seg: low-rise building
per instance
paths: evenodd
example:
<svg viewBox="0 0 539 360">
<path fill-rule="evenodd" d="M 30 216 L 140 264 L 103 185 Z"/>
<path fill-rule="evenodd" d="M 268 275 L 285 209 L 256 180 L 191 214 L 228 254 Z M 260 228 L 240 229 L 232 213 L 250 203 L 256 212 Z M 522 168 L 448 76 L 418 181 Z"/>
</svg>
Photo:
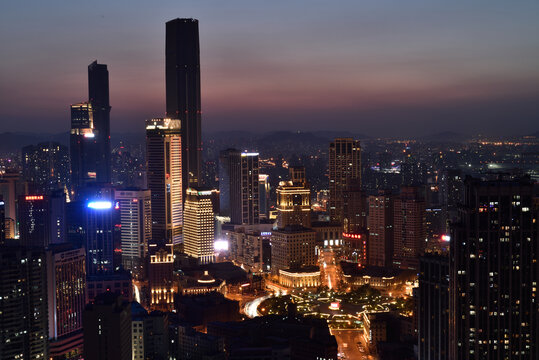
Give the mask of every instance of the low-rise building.
<svg viewBox="0 0 539 360">
<path fill-rule="evenodd" d="M 279 270 L 279 281 L 280 285 L 291 288 L 300 288 L 317 287 L 321 285 L 320 272 L 320 268 L 316 266 L 306 266 L 308 267 L 295 268 L 289 269 Z"/>
</svg>

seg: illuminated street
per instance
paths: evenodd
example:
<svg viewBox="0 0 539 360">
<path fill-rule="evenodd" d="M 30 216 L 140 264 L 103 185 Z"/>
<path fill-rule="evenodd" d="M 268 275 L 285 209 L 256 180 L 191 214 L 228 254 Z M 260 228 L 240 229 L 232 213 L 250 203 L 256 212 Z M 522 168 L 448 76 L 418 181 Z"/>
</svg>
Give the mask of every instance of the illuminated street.
<svg viewBox="0 0 539 360">
<path fill-rule="evenodd" d="M 246 304 L 244 308 L 244 312 L 248 317 L 253 318 L 259 316 L 257 309 L 261 302 L 271 297 L 268 295 L 265 296 L 257 298 L 254 300 L 247 303 Z"/>
<path fill-rule="evenodd" d="M 366 352 L 360 351 L 360 347 L 358 346 L 358 342 L 360 342 L 363 332 L 360 330 L 332 330 L 331 332 L 335 337 L 337 341 L 339 349 L 339 353 L 343 355 L 343 359 L 357 360 L 366 359 L 375 359 L 371 356 L 368 357 Z"/>
<path fill-rule="evenodd" d="M 340 272 L 336 264 L 335 255 L 333 249 L 324 249 L 320 257 L 320 263 L 322 279 L 322 284 L 330 289 L 337 288 L 340 281 Z"/>
</svg>

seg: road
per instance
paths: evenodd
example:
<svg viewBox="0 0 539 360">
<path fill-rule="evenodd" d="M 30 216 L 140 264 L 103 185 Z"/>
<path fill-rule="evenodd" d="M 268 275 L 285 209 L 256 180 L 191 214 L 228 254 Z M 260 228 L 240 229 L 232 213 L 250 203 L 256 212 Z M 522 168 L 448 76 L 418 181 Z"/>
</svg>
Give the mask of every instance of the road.
<svg viewBox="0 0 539 360">
<path fill-rule="evenodd" d="M 253 318 L 259 316 L 257 309 L 261 302 L 269 298 L 271 296 L 267 295 L 266 296 L 260 297 L 253 300 L 245 304 L 244 311 L 244 312 L 248 317 Z"/>
<path fill-rule="evenodd" d="M 360 336 L 362 336 L 362 331 L 354 330 L 332 330 L 332 333 L 336 338 L 338 344 L 339 352 L 340 353 L 344 354 L 344 359 L 354 360 L 371 359 L 373 357 L 368 357 L 365 352 L 360 352 L 357 344 L 360 340 Z"/>
<path fill-rule="evenodd" d="M 335 256 L 333 249 L 325 249 L 322 253 L 320 259 L 322 278 L 322 284 L 326 286 L 330 289 L 337 288 L 340 280 L 339 275 L 340 277 L 338 266 L 336 265 Z"/>
</svg>

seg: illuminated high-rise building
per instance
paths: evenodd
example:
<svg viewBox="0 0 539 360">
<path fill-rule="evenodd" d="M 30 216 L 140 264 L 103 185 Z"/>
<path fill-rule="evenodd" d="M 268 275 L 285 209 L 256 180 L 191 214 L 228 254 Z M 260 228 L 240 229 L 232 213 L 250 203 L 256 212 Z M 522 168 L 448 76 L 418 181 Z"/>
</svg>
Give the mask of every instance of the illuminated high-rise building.
<svg viewBox="0 0 539 360">
<path fill-rule="evenodd" d="M 305 228 L 300 226 L 292 226 L 284 229 L 273 230 L 271 234 L 271 269 L 273 274 L 279 274 L 279 270 L 293 269 L 308 266 L 316 265 L 317 259 L 315 250 L 316 246 L 316 233 L 314 230 Z"/>
<path fill-rule="evenodd" d="M 190 186 L 196 187 L 200 179 L 201 153 L 201 99 L 200 76 L 200 56 L 199 43 L 198 20 L 194 19 L 177 19 L 166 22 L 166 114 L 168 118 L 181 120 L 182 132 L 181 136 L 183 175 L 183 191 Z"/>
<path fill-rule="evenodd" d="M 114 233 L 115 217 L 115 206 L 111 200 L 104 200 L 99 199 L 88 201 L 84 210 L 85 217 L 84 228 L 86 240 L 87 262 L 87 274 L 92 275 L 103 273 L 112 272 L 114 268 L 113 254 L 114 252 L 114 241 L 113 237 Z"/>
<path fill-rule="evenodd" d="M 281 181 L 277 189 L 277 227 L 280 229 L 290 226 L 302 226 L 309 229 L 311 222 L 311 211 L 310 186 L 305 177 L 305 172 L 303 167 L 289 167 L 290 177 L 290 181 Z"/>
<path fill-rule="evenodd" d="M 50 358 L 57 359 L 73 358 L 82 355 L 83 346 L 82 317 L 86 301 L 86 254 L 83 248 L 75 249 L 70 245 L 66 243 L 51 246 L 47 251 L 46 256 L 47 276 L 48 320 L 49 354 Z"/>
<path fill-rule="evenodd" d="M 89 101 L 93 109 L 93 120 L 95 140 L 95 155 L 96 181 L 100 183 L 107 184 L 111 182 L 111 157 L 110 134 L 110 111 L 111 109 L 109 99 L 109 75 L 106 64 L 99 64 L 95 60 L 88 67 Z"/>
<path fill-rule="evenodd" d="M 49 207 L 49 200 L 47 196 L 43 195 L 21 195 L 18 200 L 18 212 L 20 235 L 21 244 L 25 246 L 41 247 L 43 248 L 48 246 L 50 242 L 50 230 Z"/>
<path fill-rule="evenodd" d="M 94 123 L 94 112 L 92 104 L 85 102 L 71 105 L 71 120 L 70 143 L 71 184 L 76 191 L 90 182 L 95 182 L 97 174 L 96 161 L 96 145 Z"/>
<path fill-rule="evenodd" d="M 22 148 L 23 179 L 31 184 L 31 189 L 36 192 L 41 193 L 46 193 L 53 190 L 68 187 L 70 180 L 69 152 L 67 147 L 55 142 L 45 142 L 37 145 L 30 145 Z"/>
<path fill-rule="evenodd" d="M 241 152 L 235 149 L 228 149 L 220 152 L 219 177 L 219 186 L 220 196 L 221 216 L 230 216 L 232 224 L 248 225 L 259 223 L 259 154 L 251 152 Z"/>
<path fill-rule="evenodd" d="M 426 247 L 426 203 L 420 187 L 408 186 L 403 186 L 399 195 L 394 199 L 394 229 L 393 262 L 394 266 L 402 269 L 419 270 L 419 257 L 423 254 Z"/>
<path fill-rule="evenodd" d="M 21 186 L 19 171 L 11 171 L 9 170 L 0 175 L 0 196 L 2 196 L 4 203 L 4 214 L 5 218 L 4 222 L 5 232 L 5 238 L 14 238 L 17 233 L 17 196 L 26 193 L 25 186 Z"/>
<path fill-rule="evenodd" d="M 394 197 L 390 191 L 380 191 L 378 195 L 372 195 L 368 197 L 369 208 L 368 225 L 368 262 L 370 265 L 384 267 L 392 267 L 394 235 Z"/>
<path fill-rule="evenodd" d="M 270 201 L 270 190 L 269 175 L 265 174 L 259 174 L 259 213 L 260 219 L 264 219 L 268 218 L 269 213 Z"/>
<path fill-rule="evenodd" d="M 26 246 L 31 246 L 46 247 L 50 244 L 66 242 L 66 234 L 65 193 L 61 190 L 50 192 L 50 195 L 23 195 L 18 197 L 18 214 L 20 235 L 21 243 Z"/>
<path fill-rule="evenodd" d="M 348 223 L 355 223 L 356 219 L 351 219 L 356 216 L 361 210 L 357 204 L 356 196 L 347 192 L 359 192 L 361 187 L 361 153 L 360 142 L 351 138 L 337 138 L 330 144 L 329 153 L 329 189 L 330 193 L 329 208 L 330 220 L 334 222 L 338 222 L 342 223 L 345 232 L 353 232 L 357 229 L 351 229 Z"/>
<path fill-rule="evenodd" d="M 152 239 L 151 193 L 149 190 L 125 189 L 115 190 L 115 200 L 119 207 L 121 231 L 120 230 L 121 242 L 121 251 L 122 264 L 125 269 L 132 271 L 135 276 L 141 275 L 144 261 L 148 253 L 148 245 Z"/>
<path fill-rule="evenodd" d="M 192 188 L 188 188 L 186 192 L 186 199 L 184 205 L 184 252 L 188 255 L 198 259 L 198 262 L 203 264 L 213 262 L 215 257 L 214 252 L 214 215 L 212 203 L 212 190 L 199 190 Z"/>
<path fill-rule="evenodd" d="M 450 253 L 450 359 L 535 359 L 539 358 L 538 319 L 538 294 L 539 269 L 538 256 L 539 234 L 539 210 L 537 198 L 537 185 L 528 178 L 484 181 L 469 178 L 464 181 L 464 201 L 459 210 L 459 221 L 452 226 Z"/>
<path fill-rule="evenodd" d="M 150 305 L 151 309 L 165 311 L 172 311 L 174 304 L 174 294 L 176 290 L 173 279 L 174 262 L 173 255 L 168 249 L 161 248 L 150 255 L 150 261 L 148 269 L 148 279 L 150 291 Z"/>
<path fill-rule="evenodd" d="M 44 250 L 39 248 L 30 248 L 12 244 L 17 240 L 13 240 L 0 247 L 0 359 L 48 359 L 47 332 L 47 294 L 46 259 Z"/>
<path fill-rule="evenodd" d="M 161 246 L 169 243 L 180 244 L 182 235 L 182 207 L 183 203 L 182 190 L 182 153 L 181 124 L 180 120 L 159 118 L 146 121 L 146 140 L 147 150 L 146 154 L 147 166 L 147 177 L 148 187 L 151 191 L 152 233 L 152 242 Z"/>
</svg>

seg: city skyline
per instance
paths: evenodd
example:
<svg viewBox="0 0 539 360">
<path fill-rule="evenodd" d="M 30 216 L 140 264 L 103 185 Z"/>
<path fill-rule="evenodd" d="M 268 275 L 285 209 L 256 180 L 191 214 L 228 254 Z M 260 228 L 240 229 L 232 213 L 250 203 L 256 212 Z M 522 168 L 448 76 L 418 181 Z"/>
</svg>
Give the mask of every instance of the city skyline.
<svg viewBox="0 0 539 360">
<path fill-rule="evenodd" d="M 82 68 L 95 59 L 110 66 L 111 126 L 113 133 L 127 127 L 142 133 L 145 119 L 165 115 L 165 79 L 164 22 L 174 17 L 197 18 L 200 22 L 203 132 L 240 129 L 254 131 L 283 130 L 293 124 L 293 130 L 327 130 L 329 118 L 333 129 L 377 135 L 424 135 L 448 130 L 472 134 L 480 132 L 495 135 L 527 134 L 536 132 L 539 73 L 535 64 L 539 55 L 538 24 L 539 4 L 524 1 L 508 9 L 503 2 L 480 4 L 430 4 L 417 0 L 403 8 L 384 2 L 341 3 L 337 6 L 320 2 L 308 5 L 300 0 L 287 5 L 253 5 L 238 1 L 220 9 L 214 3 L 160 4 L 151 9 L 106 4 L 33 6 L 30 10 L 17 4 L 9 4 L 3 13 L 0 39 L 6 51 L 1 66 L 0 131 L 23 131 L 29 128 L 50 132 L 63 132 L 69 127 L 69 105 L 85 97 L 86 88 Z"/>
</svg>

